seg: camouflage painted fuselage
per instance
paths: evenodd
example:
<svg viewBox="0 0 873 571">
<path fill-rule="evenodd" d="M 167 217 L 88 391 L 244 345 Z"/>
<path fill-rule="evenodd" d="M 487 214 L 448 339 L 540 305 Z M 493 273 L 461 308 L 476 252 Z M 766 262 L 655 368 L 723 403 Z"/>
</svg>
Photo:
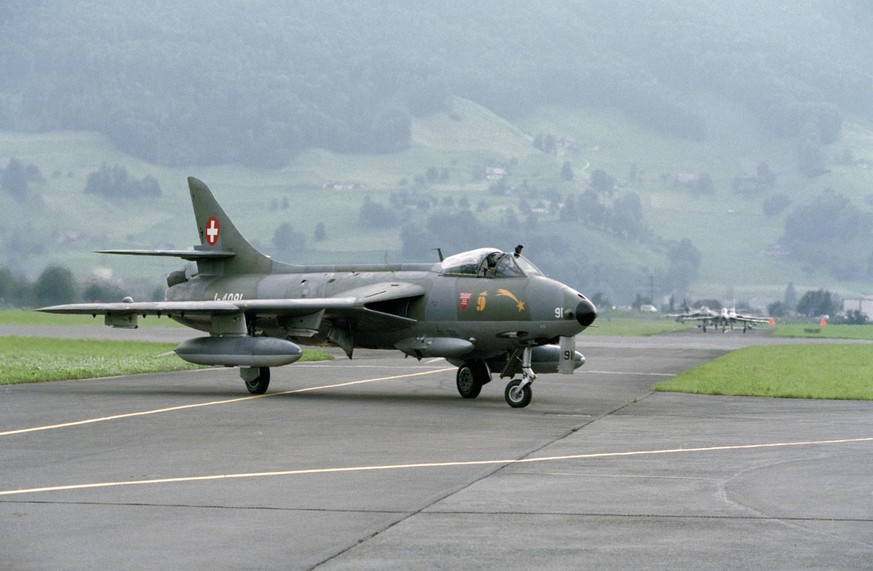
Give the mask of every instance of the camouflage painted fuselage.
<svg viewBox="0 0 873 571">
<path fill-rule="evenodd" d="M 439 265 L 410 264 L 393 267 L 303 267 L 294 272 L 265 275 L 199 276 L 168 289 L 166 299 L 241 302 L 262 299 L 291 299 L 328 298 L 354 295 L 362 299 L 363 310 L 327 309 L 301 316 L 265 315 L 262 311 L 248 323 L 254 333 L 312 343 L 333 342 L 350 352 L 352 347 L 391 349 L 405 340 L 419 338 L 452 338 L 472 340 L 474 348 L 465 356 L 471 358 L 489 358 L 523 345 L 537 345 L 553 342 L 558 336 L 575 336 L 589 324 L 585 297 L 575 290 L 541 275 L 526 277 L 484 277 L 446 274 Z M 375 298 L 393 286 L 400 289 L 415 286 L 409 295 L 368 303 L 368 295 Z M 185 324 L 205 331 L 211 331 L 210 316 L 174 317 Z"/>
</svg>

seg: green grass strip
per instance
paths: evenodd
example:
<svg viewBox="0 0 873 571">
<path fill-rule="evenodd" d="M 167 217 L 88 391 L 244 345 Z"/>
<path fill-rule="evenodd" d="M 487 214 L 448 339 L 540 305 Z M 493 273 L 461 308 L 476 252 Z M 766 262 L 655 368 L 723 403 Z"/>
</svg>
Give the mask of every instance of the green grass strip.
<svg viewBox="0 0 873 571">
<path fill-rule="evenodd" d="M 591 327 L 587 328 L 582 335 L 625 336 L 646 336 L 683 330 L 689 330 L 694 328 L 694 324 L 678 323 L 674 320 L 661 318 L 612 317 L 608 315 L 600 315 Z"/>
<path fill-rule="evenodd" d="M 654 390 L 714 395 L 753 396 L 789 398 L 873 400 L 873 345 L 792 345 L 788 346 L 754 346 L 735 351 L 682 373 L 670 380 L 655 385 Z"/>
<path fill-rule="evenodd" d="M 120 341 L 98 341 L 27 337 L 0 337 L 0 385 L 102 377 L 133 374 L 197 369 L 203 367 L 185 362 L 174 354 L 164 355 L 174 350 L 175 344 Z M 325 360 L 333 358 L 327 353 L 319 350 L 305 350 L 301 361 Z"/>
<path fill-rule="evenodd" d="M 873 324 L 858 325 L 836 324 L 828 324 L 823 327 L 817 324 L 803 324 L 794 323 L 790 324 L 781 324 L 777 326 L 774 335 L 780 337 L 828 338 L 833 339 L 854 339 L 873 340 Z"/>
</svg>

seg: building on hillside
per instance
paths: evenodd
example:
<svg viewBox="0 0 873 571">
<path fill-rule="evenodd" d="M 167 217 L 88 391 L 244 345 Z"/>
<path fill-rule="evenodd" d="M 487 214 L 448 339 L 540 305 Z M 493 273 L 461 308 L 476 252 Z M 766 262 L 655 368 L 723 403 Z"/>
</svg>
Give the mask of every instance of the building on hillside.
<svg viewBox="0 0 873 571">
<path fill-rule="evenodd" d="M 495 181 L 503 179 L 508 173 L 508 171 L 501 167 L 490 166 L 486 168 L 486 179 Z"/>
</svg>

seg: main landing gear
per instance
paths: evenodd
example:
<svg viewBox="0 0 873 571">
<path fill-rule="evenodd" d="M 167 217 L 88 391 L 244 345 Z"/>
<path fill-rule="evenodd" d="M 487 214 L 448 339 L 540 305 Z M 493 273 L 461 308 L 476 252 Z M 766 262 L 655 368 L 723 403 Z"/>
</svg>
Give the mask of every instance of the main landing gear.
<svg viewBox="0 0 873 571">
<path fill-rule="evenodd" d="M 472 399 L 477 397 L 480 393 L 482 386 L 491 381 L 491 375 L 487 365 L 483 360 L 472 360 L 464 363 L 458 368 L 456 379 L 456 384 L 459 394 L 464 398 Z"/>
<path fill-rule="evenodd" d="M 240 368 L 240 375 L 244 381 L 247 389 L 252 395 L 261 395 L 267 392 L 270 382 L 270 367 L 249 367 L 247 368 Z"/>
<path fill-rule="evenodd" d="M 524 408 L 531 402 L 532 396 L 531 384 L 537 378 L 531 367 L 532 347 L 524 347 L 522 355 L 522 378 L 511 380 L 506 386 L 504 393 L 505 401 L 513 408 Z M 479 396 L 482 386 L 491 381 L 491 374 L 487 364 L 481 360 L 473 360 L 463 363 L 457 370 L 456 383 L 459 394 L 464 398 L 472 399 Z"/>
</svg>

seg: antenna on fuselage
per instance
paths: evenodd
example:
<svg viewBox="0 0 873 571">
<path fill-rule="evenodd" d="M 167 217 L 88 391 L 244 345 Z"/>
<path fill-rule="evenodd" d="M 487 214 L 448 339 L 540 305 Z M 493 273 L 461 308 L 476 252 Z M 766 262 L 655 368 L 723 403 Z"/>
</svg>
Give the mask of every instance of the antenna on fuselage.
<svg viewBox="0 0 873 571">
<path fill-rule="evenodd" d="M 437 252 L 440 263 L 444 261 L 444 256 L 442 252 L 441 248 L 435 248 L 434 250 Z"/>
</svg>

